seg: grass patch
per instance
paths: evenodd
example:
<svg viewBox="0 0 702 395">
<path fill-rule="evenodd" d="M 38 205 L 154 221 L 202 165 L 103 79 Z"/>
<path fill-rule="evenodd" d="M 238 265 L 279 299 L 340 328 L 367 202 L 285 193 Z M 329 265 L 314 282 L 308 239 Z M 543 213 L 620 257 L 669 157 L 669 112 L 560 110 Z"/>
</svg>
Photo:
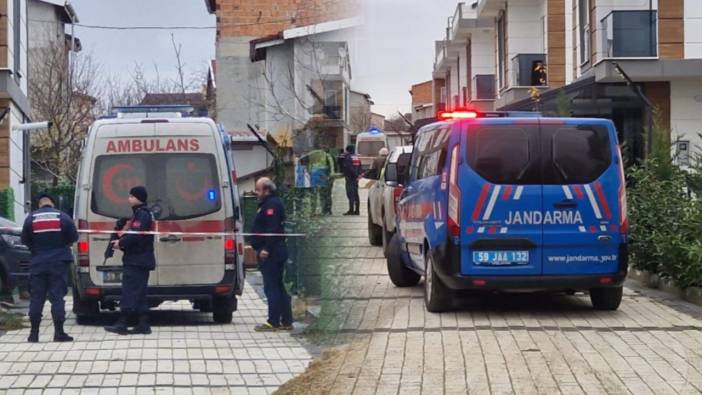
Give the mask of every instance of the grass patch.
<svg viewBox="0 0 702 395">
<path fill-rule="evenodd" d="M 25 328 L 25 323 L 24 316 L 20 314 L 9 312 L 4 311 L 0 311 L 0 331 L 8 331 L 17 330 Z"/>
</svg>

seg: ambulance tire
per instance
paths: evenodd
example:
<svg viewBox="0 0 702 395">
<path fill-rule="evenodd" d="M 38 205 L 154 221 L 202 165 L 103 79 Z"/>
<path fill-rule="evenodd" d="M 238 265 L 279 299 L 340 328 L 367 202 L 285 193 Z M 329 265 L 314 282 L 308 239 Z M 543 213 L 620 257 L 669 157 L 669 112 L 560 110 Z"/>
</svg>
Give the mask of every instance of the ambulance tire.
<svg viewBox="0 0 702 395">
<path fill-rule="evenodd" d="M 370 204 L 368 210 L 368 230 L 369 240 L 370 244 L 374 246 L 378 246 L 382 245 L 382 231 L 383 231 L 382 227 L 375 224 L 372 220 L 372 215 L 370 209 Z"/>
<path fill-rule="evenodd" d="M 398 234 L 395 233 L 389 243 L 388 252 L 386 259 L 389 276 L 393 284 L 398 287 L 408 287 L 417 285 L 422 277 L 419 274 L 406 267 L 402 259 L 402 252 Z"/>
<path fill-rule="evenodd" d="M 79 293 L 75 287 L 72 287 L 73 306 L 72 310 L 75 315 L 76 321 L 79 325 L 86 325 L 90 323 L 94 319 L 98 316 L 100 311 L 98 301 L 85 301 L 81 300 Z"/>
<path fill-rule="evenodd" d="M 218 297 L 213 299 L 212 303 L 212 307 L 213 317 L 214 322 L 222 324 L 228 324 L 232 322 L 233 312 L 237 310 L 238 301 L 235 296 L 230 296 L 232 297 L 222 298 Z"/>
<path fill-rule="evenodd" d="M 437 313 L 447 311 L 452 307 L 453 291 L 447 288 L 438 277 L 434 268 L 434 260 L 429 250 L 425 246 L 425 283 L 424 292 L 425 306 L 428 312 Z"/>
<path fill-rule="evenodd" d="M 618 287 L 594 288 L 590 290 L 590 296 L 593 307 L 597 310 L 604 310 L 613 311 L 618 309 L 622 300 L 623 292 L 623 286 Z"/>
<path fill-rule="evenodd" d="M 390 240 L 391 240 L 394 234 L 394 232 L 389 232 L 384 229 L 386 228 L 383 228 L 382 233 L 382 244 L 384 257 L 388 258 L 390 244 Z"/>
</svg>

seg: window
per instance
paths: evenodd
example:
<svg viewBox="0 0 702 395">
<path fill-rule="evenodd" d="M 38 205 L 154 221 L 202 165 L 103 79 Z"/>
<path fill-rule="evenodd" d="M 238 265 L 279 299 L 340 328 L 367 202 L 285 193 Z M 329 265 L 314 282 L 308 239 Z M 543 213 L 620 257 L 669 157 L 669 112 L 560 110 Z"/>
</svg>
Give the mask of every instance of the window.
<svg viewBox="0 0 702 395">
<path fill-rule="evenodd" d="M 611 153 L 609 135 L 608 131 L 605 127 L 588 125 L 566 125 L 562 126 L 546 125 L 542 127 L 542 151 L 546 160 L 544 164 L 544 184 L 583 184 L 595 181 L 611 164 Z"/>
<path fill-rule="evenodd" d="M 14 28 L 13 37 L 13 61 L 14 77 L 18 81 L 22 78 L 21 69 L 21 24 L 22 4 L 21 0 L 13 0 L 13 30 Z"/>
<path fill-rule="evenodd" d="M 412 164 L 411 171 L 413 179 L 420 179 L 429 177 L 439 175 L 446 163 L 447 149 L 448 142 L 450 135 L 450 128 L 445 128 L 426 132 L 420 135 L 414 150 L 416 154 Z"/>
<path fill-rule="evenodd" d="M 506 87 L 506 64 L 507 60 L 506 51 L 506 27 L 505 16 L 503 12 L 499 18 L 497 22 L 497 43 L 498 65 L 498 80 L 500 89 Z"/>
<path fill-rule="evenodd" d="M 471 127 L 469 133 L 468 152 L 469 164 L 480 176 L 493 183 L 502 184 L 539 184 L 541 180 L 538 162 L 538 148 L 537 144 L 539 133 L 539 125 L 486 125 L 482 126 Z"/>
<path fill-rule="evenodd" d="M 590 32 L 591 28 L 590 23 L 590 0 L 578 0 L 579 38 L 580 43 L 579 48 L 581 65 L 589 64 L 591 48 L 591 39 Z"/>
<path fill-rule="evenodd" d="M 373 140 L 363 140 L 358 143 L 357 152 L 356 153 L 361 156 L 377 156 L 379 152 L 382 148 L 386 147 L 385 142 L 381 140 L 371 141 Z"/>
<path fill-rule="evenodd" d="M 198 217 L 219 211 L 221 207 L 221 191 L 219 187 L 215 157 L 210 154 L 154 154 L 147 155 L 132 154 L 103 156 L 96 158 L 93 183 L 92 206 L 93 212 L 113 218 L 130 217 L 132 213 L 127 201 L 128 190 L 135 185 L 145 185 L 149 193 L 149 203 L 154 206 L 154 214 L 158 220 L 176 220 Z"/>
</svg>

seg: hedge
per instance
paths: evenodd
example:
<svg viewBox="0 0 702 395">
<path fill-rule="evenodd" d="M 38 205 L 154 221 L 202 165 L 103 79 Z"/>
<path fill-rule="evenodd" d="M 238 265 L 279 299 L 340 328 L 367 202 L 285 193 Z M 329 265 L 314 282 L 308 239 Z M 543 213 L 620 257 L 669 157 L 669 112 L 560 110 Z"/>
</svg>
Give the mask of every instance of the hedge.
<svg viewBox="0 0 702 395">
<path fill-rule="evenodd" d="M 15 202 L 14 194 L 14 190 L 9 187 L 0 191 L 0 216 L 8 219 L 13 221 L 15 220 L 14 211 L 14 200 Z"/>
</svg>

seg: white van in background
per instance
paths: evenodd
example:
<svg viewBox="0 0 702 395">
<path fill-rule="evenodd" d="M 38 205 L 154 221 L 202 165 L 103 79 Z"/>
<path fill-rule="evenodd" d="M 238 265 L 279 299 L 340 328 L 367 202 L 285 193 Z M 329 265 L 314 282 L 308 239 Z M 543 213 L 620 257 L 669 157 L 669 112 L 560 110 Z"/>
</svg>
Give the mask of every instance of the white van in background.
<svg viewBox="0 0 702 395">
<path fill-rule="evenodd" d="M 378 152 L 383 148 L 388 146 L 386 135 L 377 129 L 372 129 L 371 131 L 359 133 L 356 138 L 355 153 L 359 157 L 363 171 L 370 169 L 374 161 L 378 156 Z"/>
<path fill-rule="evenodd" d="M 128 191 L 133 186 L 144 185 L 148 192 L 148 203 L 156 220 L 155 230 L 162 233 L 155 237 L 156 268 L 149 276 L 148 300 L 153 307 L 166 300 L 190 300 L 194 306 L 204 312 L 212 312 L 215 322 L 231 322 L 232 314 L 237 308 L 236 295 L 242 295 L 244 283 L 243 254 L 243 236 L 224 235 L 243 229 L 234 165 L 231 155 L 229 137 L 209 118 L 183 117 L 175 106 L 138 107 L 118 108 L 115 118 L 99 120 L 92 125 L 86 138 L 76 186 L 75 217 L 79 230 L 112 231 L 117 219 L 130 217 L 132 213 L 127 201 Z M 120 251 L 115 251 L 113 258 L 103 258 L 110 234 L 82 233 L 77 248 L 73 276 L 74 312 L 79 320 L 98 313 L 101 308 L 113 309 L 120 296 L 122 265 Z M 208 233 L 183 236 L 183 233 Z"/>
</svg>

